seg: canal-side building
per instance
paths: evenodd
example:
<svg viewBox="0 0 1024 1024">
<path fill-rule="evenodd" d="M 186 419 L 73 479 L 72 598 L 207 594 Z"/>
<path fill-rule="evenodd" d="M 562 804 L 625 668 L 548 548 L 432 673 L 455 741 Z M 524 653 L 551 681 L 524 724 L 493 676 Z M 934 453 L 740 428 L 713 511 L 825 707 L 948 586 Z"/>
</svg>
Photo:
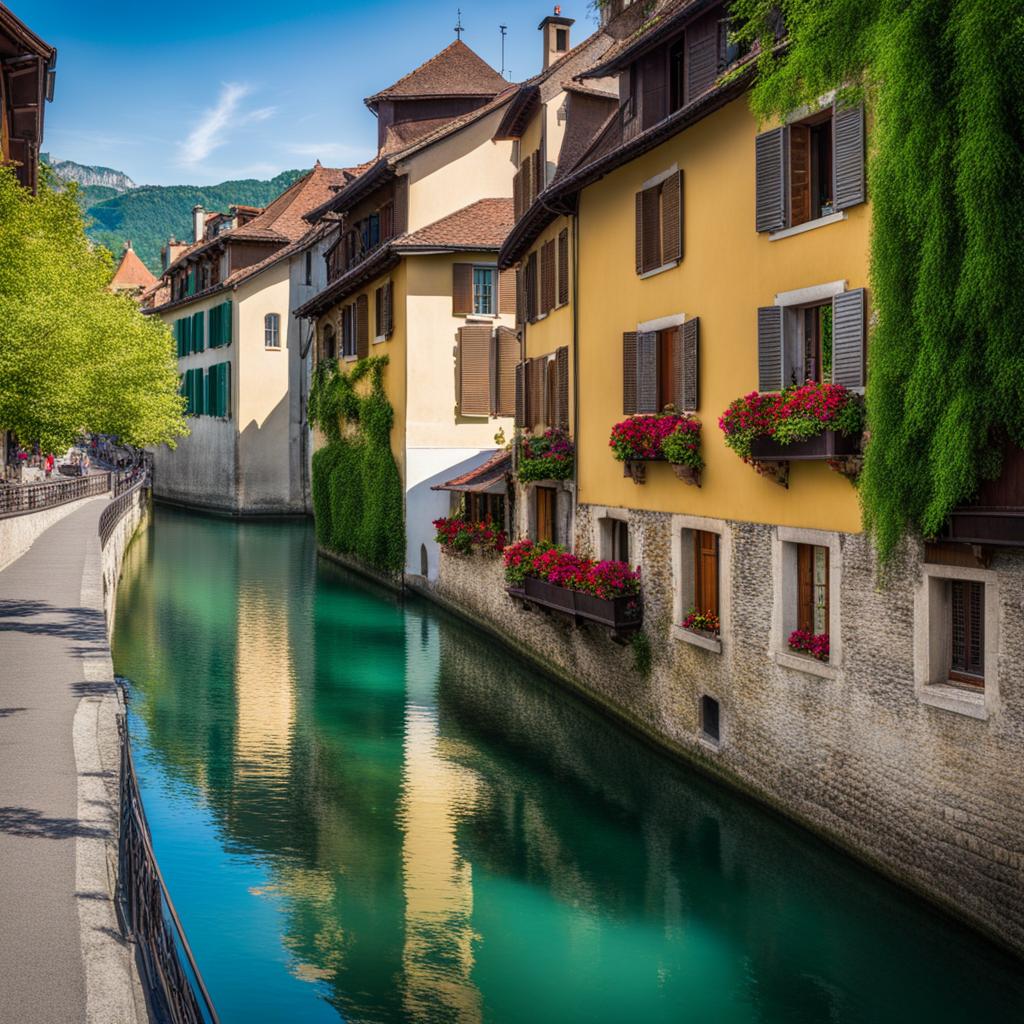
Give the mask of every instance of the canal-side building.
<svg viewBox="0 0 1024 1024">
<path fill-rule="evenodd" d="M 514 368 L 520 357 L 514 329 L 515 275 L 497 273 L 497 254 L 512 225 L 513 143 L 496 135 L 515 90 L 461 41 L 457 41 L 422 66 L 365 101 L 378 118 L 380 152 L 369 168 L 308 215 L 309 222 L 334 227 L 327 251 L 327 286 L 295 311 L 315 324 L 317 365 L 349 374 L 375 357 L 387 357 L 381 380 L 392 411 L 391 447 L 401 481 L 405 526 L 404 572 L 434 578 L 439 558 L 431 521 L 452 511 L 449 491 L 434 489 L 494 456 L 500 430 L 510 437 L 514 407 Z"/>
<path fill-rule="evenodd" d="M 830 428 L 790 448 L 761 435 L 739 454 L 723 428 L 775 401 L 826 400 L 853 411 L 870 384 L 870 202 L 864 166 L 872 119 L 832 96 L 775 124 L 757 125 L 747 101 L 755 60 L 731 43 L 725 4 L 671 1 L 606 9 L 605 18 L 636 20 L 576 81 L 582 86 L 618 77 L 618 108 L 575 167 L 552 178 L 536 199 L 550 214 L 520 218 L 498 260 L 512 266 L 554 240 L 556 268 L 561 217 L 571 218 L 568 290 L 527 301 L 522 393 L 534 396 L 532 360 L 561 339 L 538 341 L 565 296 L 569 348 L 577 356 L 570 380 L 575 465 L 571 522 L 543 495 L 519 524 L 519 536 L 561 541 L 583 557 L 626 560 L 642 569 L 643 629 L 630 645 L 601 627 L 526 612 L 506 594 L 498 559 L 444 557 L 436 594 L 497 631 L 621 717 L 1018 948 L 1024 948 L 1024 871 L 1020 737 L 1024 732 L 1024 691 L 1019 663 L 1024 646 L 1021 453 L 1007 448 L 1001 473 L 934 543 L 908 537 L 883 578 L 862 523 L 856 487 L 862 437 Z M 668 416 L 699 438 L 702 465 L 669 462 L 659 450 L 642 452 L 636 434 L 655 435 Z M 528 400 L 522 430 L 545 431 Z"/>
<path fill-rule="evenodd" d="M 194 209 L 194 242 L 182 251 L 172 241 L 166 250 L 171 257 L 158 284 L 142 294 L 143 308 L 165 321 L 174 333 L 190 434 L 173 449 L 162 447 L 154 451 L 154 494 L 166 501 L 238 515 L 301 513 L 309 511 L 308 456 L 304 442 L 303 378 L 309 372 L 302 362 L 309 345 L 303 343 L 302 327 L 290 311 L 307 296 L 305 252 L 316 246 L 303 215 L 321 204 L 338 188 L 353 180 L 358 170 L 326 168 L 318 164 L 264 209 L 241 206 L 208 216 L 201 206 Z M 301 267 L 295 268 L 293 257 L 302 252 Z M 313 281 L 315 262 L 311 256 L 309 281 Z"/>
</svg>

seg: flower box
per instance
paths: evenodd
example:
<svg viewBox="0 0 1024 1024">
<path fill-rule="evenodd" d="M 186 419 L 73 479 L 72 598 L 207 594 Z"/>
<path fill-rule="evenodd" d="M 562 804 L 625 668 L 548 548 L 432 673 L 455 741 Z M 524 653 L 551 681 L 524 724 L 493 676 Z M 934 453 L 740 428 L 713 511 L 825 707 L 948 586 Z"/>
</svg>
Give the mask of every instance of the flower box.
<svg viewBox="0 0 1024 1024">
<path fill-rule="evenodd" d="M 778 461 L 821 461 L 859 456 L 861 449 L 861 437 L 857 435 L 848 435 L 832 430 L 826 430 L 817 436 L 807 439 L 784 444 L 769 436 L 754 437 L 750 443 L 750 455 L 753 460 Z"/>
<path fill-rule="evenodd" d="M 610 599 L 601 598 L 582 592 L 575 592 L 575 608 L 577 616 L 609 627 L 618 632 L 638 628 L 642 625 L 643 615 L 642 597 L 636 596 L 622 596 Z"/>
<path fill-rule="evenodd" d="M 535 577 L 527 576 L 524 582 L 524 588 L 527 598 L 545 606 L 574 614 L 575 612 L 574 592 L 564 587 L 560 587 Z"/>
</svg>

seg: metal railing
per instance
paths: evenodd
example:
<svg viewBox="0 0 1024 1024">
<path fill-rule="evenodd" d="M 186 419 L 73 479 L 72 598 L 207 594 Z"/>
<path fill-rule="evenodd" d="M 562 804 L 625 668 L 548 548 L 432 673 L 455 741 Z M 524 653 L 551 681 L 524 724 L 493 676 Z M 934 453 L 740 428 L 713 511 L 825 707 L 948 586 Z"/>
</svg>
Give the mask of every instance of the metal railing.
<svg viewBox="0 0 1024 1024">
<path fill-rule="evenodd" d="M 111 489 L 111 473 L 101 473 L 81 477 L 27 485 L 0 485 L 0 518 L 17 516 L 57 506 L 83 498 L 105 494 Z"/>
<path fill-rule="evenodd" d="M 131 507 L 133 503 L 146 497 L 148 486 L 148 477 L 144 475 L 135 481 L 118 481 L 115 485 L 116 498 L 102 511 L 99 522 L 99 531 L 101 546 L 105 547 L 109 540 L 117 523 Z"/>
<path fill-rule="evenodd" d="M 154 1015 L 161 1024 L 219 1024 L 218 1017 L 187 940 L 180 920 L 157 863 L 139 791 L 126 720 L 122 715 L 118 720 L 121 745 L 120 820 L 118 862 L 118 902 L 125 929 L 136 944 Z"/>
</svg>

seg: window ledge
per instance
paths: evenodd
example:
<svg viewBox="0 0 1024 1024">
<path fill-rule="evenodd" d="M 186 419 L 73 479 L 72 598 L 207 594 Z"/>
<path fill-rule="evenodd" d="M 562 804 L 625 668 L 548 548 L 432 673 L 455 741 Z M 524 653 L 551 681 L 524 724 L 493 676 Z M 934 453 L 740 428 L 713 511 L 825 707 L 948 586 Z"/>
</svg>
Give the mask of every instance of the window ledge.
<svg viewBox="0 0 1024 1024">
<path fill-rule="evenodd" d="M 795 670 L 822 678 L 834 680 L 839 678 L 839 669 L 834 665 L 820 661 L 812 656 L 780 651 L 775 651 L 772 658 L 778 666 Z"/>
<path fill-rule="evenodd" d="M 476 321 L 489 322 L 498 319 L 499 314 L 482 314 L 475 313 L 471 314 L 466 314 L 465 318 L 468 323 L 471 323 Z"/>
<path fill-rule="evenodd" d="M 378 344 L 383 343 L 388 339 L 384 336 L 378 336 L 373 339 L 373 344 Z"/>
<path fill-rule="evenodd" d="M 671 627 L 671 634 L 674 638 L 720 655 L 722 649 L 721 639 L 707 637 L 674 624 Z"/>
<path fill-rule="evenodd" d="M 985 694 L 983 690 L 973 691 L 947 683 L 934 683 L 921 688 L 917 693 L 922 704 L 981 720 L 987 720 L 990 715 L 985 703 Z"/>
<path fill-rule="evenodd" d="M 679 260 L 674 260 L 661 266 L 646 272 L 640 274 L 638 279 L 642 280 L 647 279 L 678 267 L 680 262 Z"/>
<path fill-rule="evenodd" d="M 346 363 L 353 363 L 358 360 L 358 356 L 354 354 L 343 356 L 342 361 Z"/>
<path fill-rule="evenodd" d="M 847 219 L 847 212 L 843 210 L 836 213 L 797 225 L 771 232 L 768 236 L 770 241 L 775 241 L 804 233 L 831 224 Z"/>
</svg>

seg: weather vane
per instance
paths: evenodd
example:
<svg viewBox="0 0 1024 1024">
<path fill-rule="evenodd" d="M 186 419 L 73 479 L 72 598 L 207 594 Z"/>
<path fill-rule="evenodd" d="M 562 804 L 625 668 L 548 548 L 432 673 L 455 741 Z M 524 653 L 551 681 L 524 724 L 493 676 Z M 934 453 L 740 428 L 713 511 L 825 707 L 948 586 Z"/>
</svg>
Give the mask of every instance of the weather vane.
<svg viewBox="0 0 1024 1024">
<path fill-rule="evenodd" d="M 461 8 L 457 8 L 457 24 L 455 28 L 456 35 L 458 40 L 461 40 L 461 35 L 464 30 L 461 20 Z"/>
</svg>

